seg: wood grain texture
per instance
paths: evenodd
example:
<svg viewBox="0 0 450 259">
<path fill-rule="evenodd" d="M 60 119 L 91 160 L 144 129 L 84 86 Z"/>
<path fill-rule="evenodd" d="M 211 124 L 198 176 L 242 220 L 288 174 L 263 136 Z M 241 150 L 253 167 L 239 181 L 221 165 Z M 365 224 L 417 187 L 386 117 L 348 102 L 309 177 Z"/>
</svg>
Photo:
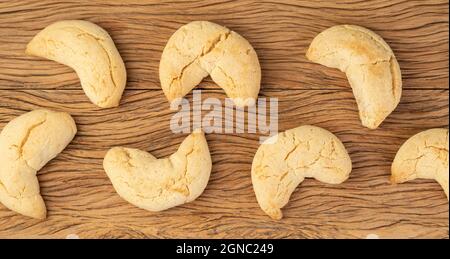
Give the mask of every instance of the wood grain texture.
<svg viewBox="0 0 450 259">
<path fill-rule="evenodd" d="M 449 238 L 448 201 L 437 183 L 420 180 L 396 186 L 389 184 L 390 165 L 400 145 L 412 135 L 425 129 L 449 126 L 449 54 L 448 1 L 342 1 L 338 4 L 327 1 L 192 1 L 80 1 L 41 1 L 0 1 L 0 129 L 13 118 L 32 109 L 43 107 L 69 112 L 75 118 L 79 131 L 73 142 L 56 158 L 47 164 L 38 174 L 42 193 L 48 209 L 48 218 L 44 221 L 29 219 L 12 212 L 0 204 L 0 237 L 12 238 L 17 237 L 63 238 L 74 233 L 82 238 L 143 238 L 364 238 L 371 233 L 382 237 Z M 213 170 L 209 184 L 204 193 L 194 202 L 159 213 L 151 213 L 132 206 L 117 195 L 102 168 L 102 160 L 109 147 L 120 145 L 146 150 L 160 158 L 174 152 L 186 135 L 170 133 L 169 122 L 173 112 L 159 87 L 158 68 L 161 52 L 170 35 L 181 25 L 192 20 L 211 20 L 224 25 L 242 34 L 252 43 L 260 57 L 263 73 L 261 97 L 279 97 L 279 131 L 310 123 L 325 128 L 337 135 L 348 149 L 353 162 L 351 178 L 342 185 L 332 186 L 306 179 L 299 187 L 283 211 L 285 217 L 280 221 L 273 221 L 259 209 L 251 184 L 250 171 L 253 156 L 259 145 L 259 134 L 208 134 L 207 138 L 213 161 Z M 376 131 L 363 128 L 358 118 L 356 104 L 344 75 L 337 71 L 309 63 L 304 56 L 309 43 L 316 34 L 333 24 L 352 23 L 373 29 L 385 38 L 396 54 L 403 72 L 404 92 L 400 105 Z M 50 61 L 26 56 L 23 52 L 28 41 L 44 26 L 61 19 L 86 19 L 99 24 L 110 32 L 126 63 L 129 80 L 120 107 L 112 109 L 100 109 L 91 104 L 82 91 L 76 75 L 68 68 Z M 201 85 L 203 97 L 225 98 L 223 91 L 208 80 Z"/>
<path fill-rule="evenodd" d="M 408 89 L 444 89 L 448 87 L 449 32 L 448 27 L 448 1 L 344 1 L 334 4 L 329 1 L 298 1 L 294 0 L 276 1 L 191 1 L 105 1 L 92 0 L 84 1 L 60 1 L 38 0 L 36 1 L 2 1 L 0 9 L 1 25 L 0 50 L 0 88 L 5 89 L 27 88 L 32 89 L 78 89 L 79 85 L 76 75 L 68 68 L 52 62 L 24 55 L 25 46 L 36 33 L 54 21 L 65 19 L 85 19 L 99 24 L 111 34 L 126 64 L 129 77 L 127 89 L 160 89 L 158 75 L 159 60 L 167 40 L 178 27 L 192 20 L 210 20 L 231 28 L 241 34 L 249 40 L 259 55 L 263 71 L 263 85 L 265 89 L 285 89 L 348 88 L 343 74 L 335 70 L 321 67 L 306 60 L 305 53 L 312 39 L 321 31 L 333 25 L 347 23 L 368 27 L 381 35 L 390 45 L 399 61 L 404 77 L 404 87 Z"/>
</svg>

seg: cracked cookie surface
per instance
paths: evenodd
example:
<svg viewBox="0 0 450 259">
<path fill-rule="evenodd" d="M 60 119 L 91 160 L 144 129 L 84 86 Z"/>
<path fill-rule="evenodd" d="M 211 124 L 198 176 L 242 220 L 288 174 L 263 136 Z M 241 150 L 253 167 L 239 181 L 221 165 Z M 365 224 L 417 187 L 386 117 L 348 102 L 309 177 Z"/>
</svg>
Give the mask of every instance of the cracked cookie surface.
<svg viewBox="0 0 450 259">
<path fill-rule="evenodd" d="M 233 99 L 236 105 L 241 106 L 251 105 L 258 95 L 260 87 L 261 73 L 259 61 L 256 53 L 248 41 L 238 34 L 222 26 L 206 21 L 195 21 L 183 26 L 172 35 L 165 47 L 161 58 L 159 72 L 162 89 L 169 101 L 183 97 L 209 75 L 225 92 L 229 98 Z"/>
<path fill-rule="evenodd" d="M 306 178 L 314 178 L 322 182 L 330 184 L 339 184 L 343 182 L 348 178 L 352 168 L 351 160 L 342 142 L 334 135 L 328 131 L 318 127 L 306 125 L 291 129 L 277 135 L 269 139 L 260 146 L 255 155 L 252 166 L 252 181 L 257 200 L 260 206 L 264 212 L 274 219 L 281 219 L 282 215 L 281 208 L 287 204 L 291 195 L 300 183 Z"/>
<path fill-rule="evenodd" d="M 10 209 L 26 216 L 41 219 L 46 218 L 46 209 L 45 204 L 40 194 L 39 184 L 36 174 L 46 163 L 55 157 L 71 142 L 77 131 L 75 123 L 71 116 L 66 113 L 52 111 L 43 109 L 39 109 L 24 114 L 12 120 L 5 126 L 0 134 L 0 202 Z"/>
<path fill-rule="evenodd" d="M 401 71 L 393 52 L 387 43 L 377 34 L 363 27 L 352 25 L 338 25 L 330 28 L 322 32 L 314 38 L 306 54 L 307 57 L 310 61 L 333 68 L 337 68 L 346 74 L 353 91 L 358 106 L 360 118 L 364 126 L 373 129 L 377 128 L 384 120 L 397 106 L 400 101 L 402 89 Z"/>
<path fill-rule="evenodd" d="M 392 170 L 391 182 L 396 183 L 402 183 L 419 178 L 424 179 L 436 180 L 442 187 L 448 199 L 449 187 L 449 133 L 448 129 L 441 129 L 437 128 L 424 131 L 413 136 L 403 144 L 397 153 L 392 165 L 391 172 Z"/>
<path fill-rule="evenodd" d="M 157 159 L 147 152 L 135 149 L 116 147 L 108 151 L 104 159 L 103 166 L 117 193 L 124 199 L 135 206 L 151 211 L 162 211 L 194 200 L 201 195 L 209 180 L 212 164 L 208 146 L 203 132 L 199 131 L 195 131 L 184 140 L 177 151 L 168 158 L 161 159 Z"/>
<path fill-rule="evenodd" d="M 61 21 L 51 24 L 41 31 L 31 40 L 26 49 L 27 54 L 46 58 L 68 66 L 75 70 L 79 78 L 84 91 L 92 103 L 102 108 L 106 108 L 118 106 L 126 83 L 126 71 L 124 63 L 111 38 L 105 30 L 94 24 L 86 21 L 76 20 L 69 20 L 65 21 Z"/>
</svg>

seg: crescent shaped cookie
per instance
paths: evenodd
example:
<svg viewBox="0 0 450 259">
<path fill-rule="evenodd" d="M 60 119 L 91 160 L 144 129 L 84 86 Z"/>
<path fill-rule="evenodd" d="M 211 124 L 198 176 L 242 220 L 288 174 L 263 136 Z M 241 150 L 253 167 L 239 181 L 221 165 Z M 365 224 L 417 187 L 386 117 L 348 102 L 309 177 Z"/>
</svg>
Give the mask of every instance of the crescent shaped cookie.
<svg viewBox="0 0 450 259">
<path fill-rule="evenodd" d="M 186 95 L 206 77 L 210 75 L 213 81 L 219 85 L 234 102 L 238 106 L 252 105 L 255 101 L 260 90 L 261 72 L 259 61 L 256 53 L 248 41 L 237 33 L 215 23 L 204 21 L 195 21 L 181 27 L 170 38 L 162 54 L 159 71 L 161 86 L 168 100 L 172 101 Z"/>
<path fill-rule="evenodd" d="M 391 172 L 392 170 L 391 182 L 396 183 L 402 183 L 419 178 L 435 180 L 441 185 L 448 199 L 449 191 L 449 133 L 448 129 L 441 129 L 437 128 L 421 132 L 413 136 L 403 144 L 397 153 L 392 165 Z"/>
<path fill-rule="evenodd" d="M 178 150 L 168 158 L 161 159 L 157 159 L 147 152 L 139 150 L 119 147 L 113 148 L 108 151 L 104 159 L 103 166 L 115 189 L 120 196 L 130 203 L 140 208 L 151 211 L 162 211 L 194 200 L 201 195 L 209 180 L 212 164 L 208 146 L 204 134 L 200 131 L 196 131 L 190 135 L 183 141 Z"/>
<path fill-rule="evenodd" d="M 78 20 L 67 20 L 57 22 L 48 26 L 37 34 L 28 44 L 26 50 L 27 54 L 52 60 L 68 66 L 75 70 L 80 80 L 82 88 L 92 103 L 102 108 L 118 107 L 126 82 L 126 72 L 124 63 L 109 34 L 102 28 L 90 22 Z"/>
<path fill-rule="evenodd" d="M 312 126 L 303 126 L 283 132 L 267 140 L 260 146 L 255 155 L 252 166 L 252 181 L 257 200 L 262 210 L 272 218 L 278 220 L 282 218 L 282 214 L 281 210 L 288 202 L 291 195 L 300 183 L 306 178 L 314 178 L 319 181 L 330 184 L 339 184 L 343 182 L 348 178 L 352 168 L 351 160 L 342 142 L 334 135 L 328 131 L 318 127 Z"/>
<path fill-rule="evenodd" d="M 338 25 L 325 30 L 315 37 L 308 50 L 306 56 L 311 61 L 329 67 L 339 69 L 346 74 L 353 91 L 359 109 L 359 113 L 363 126 L 372 129 L 377 128 L 383 121 L 397 106 L 401 98 L 402 86 L 401 71 L 393 52 L 387 43 L 379 36 L 373 32 L 363 27 L 352 25 Z"/>
<path fill-rule="evenodd" d="M 71 142 L 77 131 L 75 123 L 71 116 L 66 113 L 52 111 L 43 109 L 39 109 L 24 114 L 10 121 L 3 129 L 0 134 L 0 202 L 10 209 L 23 215 L 43 220 L 46 216 L 46 208 L 40 193 L 39 183 L 36 174 L 46 163 L 55 157 Z"/>
</svg>

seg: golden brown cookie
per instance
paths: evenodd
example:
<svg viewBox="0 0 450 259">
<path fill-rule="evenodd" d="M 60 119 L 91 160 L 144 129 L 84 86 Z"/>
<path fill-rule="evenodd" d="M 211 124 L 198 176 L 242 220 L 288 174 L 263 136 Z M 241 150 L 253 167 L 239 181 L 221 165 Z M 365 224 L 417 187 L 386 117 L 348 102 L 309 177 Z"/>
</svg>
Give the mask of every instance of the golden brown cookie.
<svg viewBox="0 0 450 259">
<path fill-rule="evenodd" d="M 375 33 L 363 27 L 352 25 L 338 25 L 325 30 L 315 37 L 310 46 L 306 54 L 307 58 L 313 62 L 321 64 L 328 67 L 339 69 L 346 74 L 353 91 L 359 110 L 359 114 L 363 125 L 371 129 L 377 128 L 384 120 L 397 106 L 400 100 L 402 91 L 402 80 L 400 68 L 392 50 L 386 42 L 379 36 Z"/>
</svg>

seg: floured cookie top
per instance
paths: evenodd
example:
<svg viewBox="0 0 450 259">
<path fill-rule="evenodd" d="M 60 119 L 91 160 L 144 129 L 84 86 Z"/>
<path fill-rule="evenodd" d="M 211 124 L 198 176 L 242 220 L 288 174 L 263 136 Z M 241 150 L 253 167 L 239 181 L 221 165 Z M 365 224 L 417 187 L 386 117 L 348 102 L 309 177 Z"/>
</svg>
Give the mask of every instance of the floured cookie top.
<svg viewBox="0 0 450 259">
<path fill-rule="evenodd" d="M 339 69 L 346 74 L 357 102 L 362 123 L 366 127 L 373 129 L 377 128 L 383 121 L 396 107 L 400 101 L 402 89 L 402 83 L 400 67 L 389 45 L 379 36 L 375 33 L 363 27 L 352 25 L 338 25 L 330 28 L 322 32 L 314 38 L 310 46 L 306 55 L 310 61 L 330 67 Z"/>
</svg>

